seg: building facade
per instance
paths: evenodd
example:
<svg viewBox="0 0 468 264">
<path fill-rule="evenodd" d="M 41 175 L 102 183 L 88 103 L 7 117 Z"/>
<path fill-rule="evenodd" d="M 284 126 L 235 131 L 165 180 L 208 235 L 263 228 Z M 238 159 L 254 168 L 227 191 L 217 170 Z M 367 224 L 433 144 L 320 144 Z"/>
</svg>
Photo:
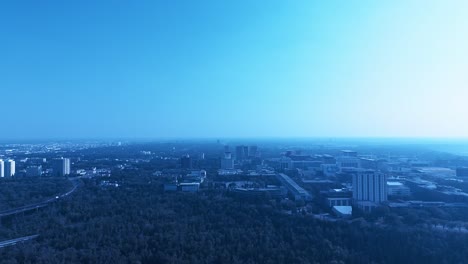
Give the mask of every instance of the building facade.
<svg viewBox="0 0 468 264">
<path fill-rule="evenodd" d="M 236 146 L 236 160 L 238 161 L 242 161 L 248 158 L 249 154 L 248 146 L 240 145 L 242 146 Z"/>
<path fill-rule="evenodd" d="M 70 159 L 66 158 L 62 158 L 54 160 L 53 169 L 54 175 L 57 176 L 65 176 L 70 174 L 71 170 Z"/>
<path fill-rule="evenodd" d="M 0 177 L 4 177 L 4 161 L 0 159 Z"/>
<path fill-rule="evenodd" d="M 221 169 L 226 170 L 230 170 L 234 169 L 234 160 L 233 160 L 231 152 L 226 152 L 225 151 L 224 156 L 221 160 Z"/>
<path fill-rule="evenodd" d="M 16 171 L 16 165 L 14 160 L 8 160 L 4 162 L 4 177 L 13 177 L 15 175 Z"/>
<path fill-rule="evenodd" d="M 381 203 L 387 201 L 388 192 L 387 189 L 387 175 L 383 173 L 370 170 L 365 171 L 359 171 L 353 175 L 353 201 L 355 205 L 366 211 L 373 209 L 371 208 L 377 206 Z"/>
</svg>

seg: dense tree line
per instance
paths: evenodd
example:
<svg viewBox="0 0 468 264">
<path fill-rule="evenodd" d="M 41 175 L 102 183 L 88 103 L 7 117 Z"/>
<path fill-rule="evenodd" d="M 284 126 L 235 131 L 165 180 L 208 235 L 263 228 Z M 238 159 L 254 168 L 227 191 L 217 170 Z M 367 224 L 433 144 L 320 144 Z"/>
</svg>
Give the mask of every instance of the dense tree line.
<svg viewBox="0 0 468 264">
<path fill-rule="evenodd" d="M 85 180 L 80 188 L 73 196 L 34 213 L 2 219 L 0 231 L 13 237 L 37 233 L 41 235 L 38 239 L 9 248 L 0 249 L 2 263 L 464 263 L 468 258 L 468 236 L 463 234 L 439 232 L 417 228 L 393 227 L 379 227 L 360 220 L 333 223 L 314 220 L 311 216 L 281 214 L 270 200 L 248 202 L 213 190 L 197 194 L 163 193 L 158 183 L 145 178 L 134 180 L 128 178 L 119 180 L 125 183 L 119 188 L 101 188 L 96 180 Z"/>
<path fill-rule="evenodd" d="M 0 211 L 18 207 L 42 201 L 55 196 L 56 195 L 65 192 L 73 186 L 66 178 L 58 178 L 52 177 L 48 178 L 34 177 L 14 177 L 12 178 L 4 178 L 0 179 Z"/>
</svg>

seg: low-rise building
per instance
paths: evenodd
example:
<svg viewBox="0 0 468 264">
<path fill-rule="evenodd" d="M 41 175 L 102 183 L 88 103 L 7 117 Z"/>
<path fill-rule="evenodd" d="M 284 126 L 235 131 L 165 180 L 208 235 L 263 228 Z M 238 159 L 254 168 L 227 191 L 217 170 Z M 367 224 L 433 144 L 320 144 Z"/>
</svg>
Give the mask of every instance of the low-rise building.
<svg viewBox="0 0 468 264">
<path fill-rule="evenodd" d="M 387 181 L 387 192 L 389 196 L 401 196 L 399 197 L 406 196 L 410 196 L 411 194 L 409 187 L 405 186 L 403 183 L 396 181 Z"/>
<path fill-rule="evenodd" d="M 164 191 L 169 191 L 169 192 L 173 191 L 177 191 L 178 190 L 178 186 L 177 183 L 165 183 L 164 186 Z"/>
<path fill-rule="evenodd" d="M 191 183 L 181 183 L 179 184 L 181 192 L 197 192 L 199 191 L 200 183 L 193 182 Z"/>
<path fill-rule="evenodd" d="M 277 177 L 280 181 L 289 191 L 293 196 L 295 200 L 303 200 L 307 201 L 312 199 L 312 197 L 309 192 L 308 192 L 297 184 L 295 181 L 285 174 L 281 173 L 275 175 L 277 176 Z"/>
<path fill-rule="evenodd" d="M 324 199 L 325 204 L 330 207 L 337 206 L 351 206 L 352 204 L 352 192 L 346 189 L 333 189 L 328 191 L 323 191 L 322 190 L 321 195 Z"/>
<path fill-rule="evenodd" d="M 282 198 L 286 197 L 287 193 L 287 189 L 285 187 L 281 186 L 280 187 L 276 186 L 272 187 L 273 186 L 267 186 L 267 188 L 235 188 L 232 190 L 235 194 L 236 193 L 245 197 L 264 197 L 268 195 L 272 198 Z"/>
</svg>

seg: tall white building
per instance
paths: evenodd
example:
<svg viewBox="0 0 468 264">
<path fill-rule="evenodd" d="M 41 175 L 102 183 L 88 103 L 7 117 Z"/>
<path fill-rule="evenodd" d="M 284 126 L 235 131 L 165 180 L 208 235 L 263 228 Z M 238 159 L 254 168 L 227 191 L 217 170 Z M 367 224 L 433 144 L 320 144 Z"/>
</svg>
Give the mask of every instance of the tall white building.
<svg viewBox="0 0 468 264">
<path fill-rule="evenodd" d="M 54 171 L 54 175 L 59 176 L 64 176 L 69 175 L 71 170 L 70 163 L 70 159 L 66 158 L 62 158 L 54 160 L 53 169 Z"/>
<path fill-rule="evenodd" d="M 15 161 L 13 160 L 7 160 L 4 164 L 4 177 L 11 177 L 15 175 Z"/>
<path fill-rule="evenodd" d="M 353 175 L 353 200 L 355 204 L 362 209 L 366 211 L 370 211 L 374 207 L 383 202 L 387 201 L 387 175 L 383 173 L 371 170 L 364 171 L 359 171 Z"/>
<path fill-rule="evenodd" d="M 4 177 L 4 161 L 0 159 L 0 177 Z"/>
</svg>

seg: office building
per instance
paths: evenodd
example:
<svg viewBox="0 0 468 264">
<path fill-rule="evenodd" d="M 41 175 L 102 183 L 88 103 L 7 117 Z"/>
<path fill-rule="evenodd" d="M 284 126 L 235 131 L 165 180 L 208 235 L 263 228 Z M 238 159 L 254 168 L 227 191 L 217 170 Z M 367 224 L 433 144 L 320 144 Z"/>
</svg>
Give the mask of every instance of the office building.
<svg viewBox="0 0 468 264">
<path fill-rule="evenodd" d="M 362 169 L 371 170 L 378 170 L 378 164 L 377 160 L 370 158 L 360 158 L 360 166 Z"/>
<path fill-rule="evenodd" d="M 180 158 L 181 165 L 181 168 L 184 169 L 192 169 L 192 159 L 188 154 Z"/>
<path fill-rule="evenodd" d="M 239 146 L 236 146 L 236 160 L 238 161 L 242 161 L 248 158 L 248 146 L 244 146 L 243 145 Z"/>
<path fill-rule="evenodd" d="M 279 159 L 279 168 L 280 170 L 284 170 L 293 169 L 293 163 L 291 158 L 286 156 L 284 156 Z"/>
<path fill-rule="evenodd" d="M 328 191 L 323 191 L 322 190 L 321 195 L 324 199 L 325 204 L 330 207 L 337 206 L 351 206 L 352 202 L 352 192 L 346 189 L 332 189 Z"/>
<path fill-rule="evenodd" d="M 0 159 L 0 177 L 4 177 L 4 161 Z"/>
<path fill-rule="evenodd" d="M 198 192 L 200 187 L 200 183 L 196 183 L 192 182 L 194 183 L 180 183 L 179 185 L 182 192 Z"/>
<path fill-rule="evenodd" d="M 388 181 L 387 184 L 387 192 L 389 196 L 406 197 L 411 195 L 411 193 L 409 187 L 405 186 L 403 183 L 395 181 Z"/>
<path fill-rule="evenodd" d="M 308 201 L 312 199 L 312 197 L 309 192 L 304 189 L 298 185 L 295 181 L 285 174 L 281 173 L 277 173 L 279 174 L 276 174 L 277 178 L 288 190 L 294 198 L 296 200 L 301 200 Z"/>
<path fill-rule="evenodd" d="M 70 174 L 71 167 L 70 164 L 70 159 L 66 158 L 61 158 L 59 159 L 55 159 L 53 162 L 53 171 L 55 176 L 65 176 Z"/>
<path fill-rule="evenodd" d="M 189 173 L 184 177 L 184 181 L 195 182 L 203 183 L 206 178 L 207 174 L 205 170 L 201 170 L 197 171 L 192 171 Z"/>
<path fill-rule="evenodd" d="M 323 164 L 331 164 L 336 165 L 336 161 L 335 157 L 334 157 L 330 155 L 324 154 L 326 155 L 322 155 Z"/>
<path fill-rule="evenodd" d="M 249 157 L 257 157 L 258 155 L 258 147 L 256 146 L 250 146 L 249 149 Z"/>
<path fill-rule="evenodd" d="M 371 170 L 364 171 L 360 171 L 354 174 L 353 175 L 353 202 L 359 207 L 365 211 L 370 211 L 372 208 L 377 206 L 381 203 L 387 201 L 387 175 L 383 173 L 378 172 Z"/>
<path fill-rule="evenodd" d="M 340 156 L 336 158 L 336 161 L 340 172 L 355 172 L 360 166 L 360 160 L 357 156 L 357 152 L 348 150 L 343 150 Z"/>
<path fill-rule="evenodd" d="M 166 192 L 170 192 L 174 191 L 174 192 L 178 190 L 178 184 L 176 183 L 165 183 L 164 186 L 164 191 Z"/>
<path fill-rule="evenodd" d="M 4 177 L 13 177 L 15 174 L 15 168 L 16 170 L 15 161 L 13 160 L 8 160 L 4 162 Z"/>
<path fill-rule="evenodd" d="M 358 156 L 356 151 L 346 150 L 342 150 L 341 153 L 342 156 L 347 157 L 356 157 Z"/>
<path fill-rule="evenodd" d="M 233 161 L 231 152 L 226 152 L 225 151 L 224 156 L 221 160 L 221 169 L 226 170 L 230 170 L 234 169 L 234 159 Z"/>
<path fill-rule="evenodd" d="M 321 169 L 324 175 L 327 176 L 335 176 L 336 174 L 339 170 L 338 166 L 335 164 L 321 164 Z"/>
</svg>

